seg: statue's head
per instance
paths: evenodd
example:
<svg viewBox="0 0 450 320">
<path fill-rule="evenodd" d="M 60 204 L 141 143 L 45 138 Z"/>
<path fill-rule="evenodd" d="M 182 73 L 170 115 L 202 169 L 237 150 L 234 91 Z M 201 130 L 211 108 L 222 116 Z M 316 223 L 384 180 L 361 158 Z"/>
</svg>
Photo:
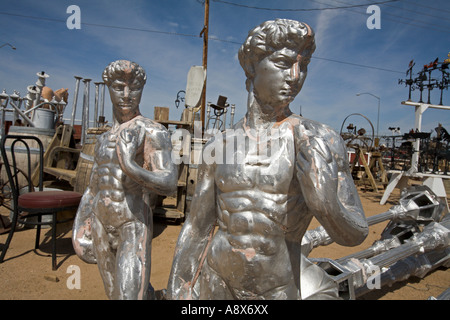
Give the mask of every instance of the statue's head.
<svg viewBox="0 0 450 320">
<path fill-rule="evenodd" d="M 107 66 L 103 72 L 102 77 L 104 82 L 108 87 L 112 84 L 114 80 L 120 78 L 120 79 L 133 78 L 143 86 L 145 85 L 147 78 L 145 70 L 138 64 L 134 62 L 126 60 L 118 60 L 113 62 L 112 62 Z"/>
<path fill-rule="evenodd" d="M 263 99 L 261 87 L 258 93 L 258 83 L 254 82 L 263 75 L 258 73 L 262 70 L 258 66 L 262 63 L 272 62 L 269 67 L 274 67 L 280 70 L 287 70 L 285 80 L 291 83 L 291 88 L 288 90 L 290 95 L 294 97 L 300 90 L 306 77 L 307 69 L 311 57 L 315 49 L 314 32 L 307 24 L 293 20 L 283 19 L 277 19 L 275 20 L 267 21 L 256 27 L 250 31 L 246 40 L 239 50 L 238 55 L 240 63 L 245 72 L 247 79 L 247 91 L 256 90 L 255 96 Z M 277 81 L 280 82 L 275 75 L 264 74 L 264 76 L 268 82 L 267 85 L 277 86 Z M 278 83 L 282 86 L 285 84 Z M 266 65 L 264 70 L 267 70 Z"/>
<path fill-rule="evenodd" d="M 118 60 L 109 64 L 105 69 L 103 73 L 103 80 L 108 87 L 113 107 L 113 117 L 120 123 L 127 121 L 140 114 L 139 107 L 144 85 L 145 85 L 147 77 L 143 68 L 137 64 L 137 63 L 125 60 Z"/>
</svg>

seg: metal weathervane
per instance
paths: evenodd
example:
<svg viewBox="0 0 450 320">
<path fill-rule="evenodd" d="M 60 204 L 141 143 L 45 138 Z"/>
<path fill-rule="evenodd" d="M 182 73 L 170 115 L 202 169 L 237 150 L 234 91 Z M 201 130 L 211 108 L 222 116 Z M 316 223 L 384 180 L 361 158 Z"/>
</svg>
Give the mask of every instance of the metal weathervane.
<svg viewBox="0 0 450 320">
<path fill-rule="evenodd" d="M 431 104 L 430 98 L 431 92 L 434 88 L 438 88 L 440 91 L 440 100 L 439 105 L 443 105 L 443 93 L 444 89 L 448 89 L 450 75 L 449 71 L 450 57 L 450 51 L 448 57 L 443 62 L 439 62 L 439 58 L 437 58 L 432 62 L 423 66 L 422 70 L 418 72 L 416 77 L 413 77 L 413 68 L 415 65 L 414 59 L 410 61 L 408 68 L 406 72 L 407 79 L 399 79 L 398 83 L 409 87 L 409 92 L 408 101 L 411 101 L 411 92 L 415 90 L 420 90 L 420 97 L 419 102 L 423 104 L 423 91 L 428 90 L 427 104 Z M 435 77 L 436 70 L 441 72 L 439 76 Z"/>
</svg>

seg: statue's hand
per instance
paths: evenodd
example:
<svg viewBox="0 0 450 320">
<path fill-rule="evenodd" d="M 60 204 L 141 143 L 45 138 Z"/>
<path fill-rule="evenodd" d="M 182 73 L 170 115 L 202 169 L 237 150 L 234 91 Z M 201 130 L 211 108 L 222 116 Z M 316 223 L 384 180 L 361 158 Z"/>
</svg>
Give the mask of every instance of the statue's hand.
<svg viewBox="0 0 450 320">
<path fill-rule="evenodd" d="M 119 136 L 116 141 L 117 144 L 116 149 L 119 159 L 127 161 L 127 162 L 133 160 L 135 157 L 138 147 L 139 127 L 134 129 L 124 129 L 120 132 Z"/>
</svg>

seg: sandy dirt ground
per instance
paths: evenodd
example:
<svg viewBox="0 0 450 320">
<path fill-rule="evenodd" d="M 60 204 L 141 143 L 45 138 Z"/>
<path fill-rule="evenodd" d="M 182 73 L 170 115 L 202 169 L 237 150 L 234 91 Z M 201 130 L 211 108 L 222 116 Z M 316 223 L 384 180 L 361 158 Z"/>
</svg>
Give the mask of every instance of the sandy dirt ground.
<svg viewBox="0 0 450 320">
<path fill-rule="evenodd" d="M 0 300 L 35 300 L 39 299 L 56 300 L 107 300 L 97 266 L 83 262 L 74 253 L 71 241 L 71 224 L 59 230 L 59 238 L 57 246 L 58 258 L 57 257 L 58 268 L 55 272 L 51 270 L 51 247 L 49 241 L 49 228 L 43 231 L 41 237 L 41 248 L 34 251 L 34 244 L 35 230 L 27 229 L 16 232 L 6 256 L 4 263 L 0 264 Z M 367 300 L 425 300 L 431 296 L 436 297 L 450 286 L 450 270 L 445 268 L 439 268 L 423 278 L 411 278 L 406 281 L 399 282 L 390 287 L 378 289 L 359 298 Z M 155 218 L 154 231 L 154 237 L 152 247 L 152 259 L 151 282 L 157 292 L 166 288 L 177 238 L 182 226 L 164 219 Z M 336 259 L 366 248 L 379 238 L 380 234 L 387 223 L 381 223 L 370 228 L 369 236 L 360 246 L 348 248 L 334 244 L 314 249 L 309 257 L 325 257 Z M 396 188 L 385 205 L 379 205 L 382 193 L 360 191 L 360 195 L 367 217 L 386 211 L 399 200 L 399 192 Z M 75 288 L 73 278 L 75 274 L 73 270 L 80 270 L 80 288 Z M 5 243 L 7 234 L 2 234 L 0 238 L 0 247 Z M 314 228 L 319 225 L 314 220 L 309 228 Z M 8 215 L 3 211 L 2 216 Z"/>
</svg>

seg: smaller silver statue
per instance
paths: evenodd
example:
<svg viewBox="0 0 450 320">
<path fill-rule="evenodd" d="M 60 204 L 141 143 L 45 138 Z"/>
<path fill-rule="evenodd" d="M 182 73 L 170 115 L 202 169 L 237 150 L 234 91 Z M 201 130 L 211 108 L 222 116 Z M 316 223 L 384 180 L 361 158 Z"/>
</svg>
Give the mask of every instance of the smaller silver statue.
<svg viewBox="0 0 450 320">
<path fill-rule="evenodd" d="M 169 195 L 177 189 L 177 170 L 171 159 L 171 140 L 166 128 L 152 120 L 143 117 L 140 112 L 139 105 L 147 73 L 137 64 L 123 59 L 112 63 L 103 71 L 103 80 L 108 87 L 113 107 L 113 125 L 111 130 L 99 136 L 95 149 L 94 162 L 90 183 L 84 194 L 77 212 L 73 228 L 73 243 L 75 251 L 80 258 L 89 263 L 97 263 L 103 280 L 107 296 L 111 299 L 153 299 L 154 295 L 150 282 L 151 254 L 151 247 L 153 227 L 152 219 L 152 194 Z"/>
<path fill-rule="evenodd" d="M 345 145 L 339 135 L 327 126 L 291 113 L 289 106 L 301 89 L 306 78 L 308 64 L 315 48 L 314 33 L 308 25 L 292 20 L 279 19 L 268 21 L 253 29 L 239 51 L 239 60 L 246 74 L 248 95 L 246 115 L 232 129 L 216 135 L 205 145 L 204 152 L 213 148 L 215 156 L 226 155 L 226 162 L 204 162 L 200 167 L 197 186 L 188 217 L 180 233 L 174 257 L 167 293 L 168 299 L 337 299 L 334 285 L 322 270 L 301 254 L 301 241 L 313 217 L 317 218 L 333 240 L 340 244 L 350 246 L 360 244 L 368 234 L 368 227 L 357 191 L 349 171 Z"/>
</svg>

